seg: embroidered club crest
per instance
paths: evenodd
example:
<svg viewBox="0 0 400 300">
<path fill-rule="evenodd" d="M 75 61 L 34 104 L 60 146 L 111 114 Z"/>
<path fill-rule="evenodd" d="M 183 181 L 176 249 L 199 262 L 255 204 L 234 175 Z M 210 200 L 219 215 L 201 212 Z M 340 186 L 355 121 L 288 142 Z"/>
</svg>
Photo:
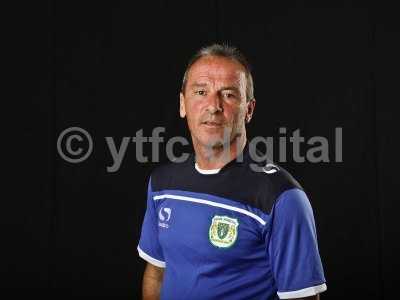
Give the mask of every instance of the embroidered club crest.
<svg viewBox="0 0 400 300">
<path fill-rule="evenodd" d="M 219 216 L 217 215 L 213 217 L 212 222 L 209 229 L 209 239 L 211 244 L 219 248 L 228 248 L 232 246 L 235 242 L 237 238 L 238 232 L 238 226 L 239 224 L 237 219 L 232 218 L 225 216 Z"/>
</svg>

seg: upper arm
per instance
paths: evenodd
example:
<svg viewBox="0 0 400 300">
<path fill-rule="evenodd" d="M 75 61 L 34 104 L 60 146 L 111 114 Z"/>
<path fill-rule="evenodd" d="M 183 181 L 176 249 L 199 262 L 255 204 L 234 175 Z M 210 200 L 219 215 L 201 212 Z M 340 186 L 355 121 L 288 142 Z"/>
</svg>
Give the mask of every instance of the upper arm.
<svg viewBox="0 0 400 300">
<path fill-rule="evenodd" d="M 141 230 L 141 234 L 138 247 L 139 256 L 145 260 L 153 265 L 160 267 L 165 267 L 164 255 L 158 238 L 158 222 L 157 209 L 155 203 L 153 199 L 153 194 L 151 184 L 151 180 L 149 180 L 147 196 L 147 206 Z"/>
<path fill-rule="evenodd" d="M 150 278 L 157 281 L 161 282 L 163 278 L 164 270 L 164 268 L 158 267 L 150 263 L 147 263 L 146 266 L 144 273 L 144 277 L 146 278 Z"/>
<path fill-rule="evenodd" d="M 301 189 L 292 189 L 284 192 L 279 196 L 273 209 L 268 248 L 270 262 L 278 290 L 278 296 L 282 299 L 317 299 L 316 295 L 326 290 L 325 280 L 321 261 L 318 248 L 315 224 L 312 208 L 306 195 Z M 306 298 L 312 296 L 313 298 Z"/>
<path fill-rule="evenodd" d="M 163 279 L 164 269 L 151 264 L 152 263 L 147 263 L 143 277 L 142 293 L 143 299 L 144 300 L 158 300 L 160 299 L 160 295 L 162 283 Z"/>
</svg>

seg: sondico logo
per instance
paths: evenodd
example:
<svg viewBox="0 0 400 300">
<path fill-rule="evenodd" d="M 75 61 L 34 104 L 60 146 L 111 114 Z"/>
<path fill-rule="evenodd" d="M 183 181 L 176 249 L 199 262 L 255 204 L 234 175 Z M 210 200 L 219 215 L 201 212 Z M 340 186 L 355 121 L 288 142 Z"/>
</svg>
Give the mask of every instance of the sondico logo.
<svg viewBox="0 0 400 300">
<path fill-rule="evenodd" d="M 271 163 L 268 163 L 263 169 L 264 172 L 268 174 L 272 174 L 278 171 L 280 169 L 277 166 Z"/>
<path fill-rule="evenodd" d="M 170 220 L 171 216 L 171 208 L 165 207 L 160 209 L 158 215 L 160 222 L 158 223 L 159 227 L 168 228 L 169 228 L 169 225 L 165 222 L 167 222 Z"/>
</svg>

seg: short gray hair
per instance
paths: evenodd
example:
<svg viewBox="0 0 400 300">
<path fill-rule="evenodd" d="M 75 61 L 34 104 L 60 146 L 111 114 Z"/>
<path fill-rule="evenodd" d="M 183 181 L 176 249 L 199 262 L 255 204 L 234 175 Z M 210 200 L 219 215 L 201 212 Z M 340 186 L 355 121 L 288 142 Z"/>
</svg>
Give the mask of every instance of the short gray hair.
<svg viewBox="0 0 400 300">
<path fill-rule="evenodd" d="M 226 58 L 231 59 L 239 63 L 243 66 L 245 70 L 246 80 L 246 100 L 249 101 L 254 99 L 254 89 L 253 80 L 251 72 L 251 68 L 245 56 L 235 47 L 224 44 L 225 45 L 218 44 L 215 44 L 201 48 L 188 62 L 184 75 L 181 88 L 181 92 L 184 93 L 186 86 L 189 71 L 193 64 L 201 58 L 207 56 L 213 56 L 222 57 Z"/>
</svg>

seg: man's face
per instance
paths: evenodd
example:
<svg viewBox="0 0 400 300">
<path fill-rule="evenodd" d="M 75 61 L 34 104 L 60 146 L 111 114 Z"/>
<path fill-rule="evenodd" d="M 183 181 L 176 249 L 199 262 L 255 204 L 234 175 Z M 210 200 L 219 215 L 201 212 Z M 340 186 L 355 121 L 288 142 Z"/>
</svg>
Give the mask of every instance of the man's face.
<svg viewBox="0 0 400 300">
<path fill-rule="evenodd" d="M 207 56 L 201 58 L 192 65 L 189 71 L 184 94 L 180 93 L 180 115 L 182 118 L 186 117 L 194 145 L 210 147 L 224 145 L 231 142 L 237 137 L 245 133 L 245 123 L 250 121 L 255 105 L 255 100 L 246 101 L 246 79 L 245 70 L 243 66 L 237 62 L 226 58 L 211 56 Z"/>
</svg>

